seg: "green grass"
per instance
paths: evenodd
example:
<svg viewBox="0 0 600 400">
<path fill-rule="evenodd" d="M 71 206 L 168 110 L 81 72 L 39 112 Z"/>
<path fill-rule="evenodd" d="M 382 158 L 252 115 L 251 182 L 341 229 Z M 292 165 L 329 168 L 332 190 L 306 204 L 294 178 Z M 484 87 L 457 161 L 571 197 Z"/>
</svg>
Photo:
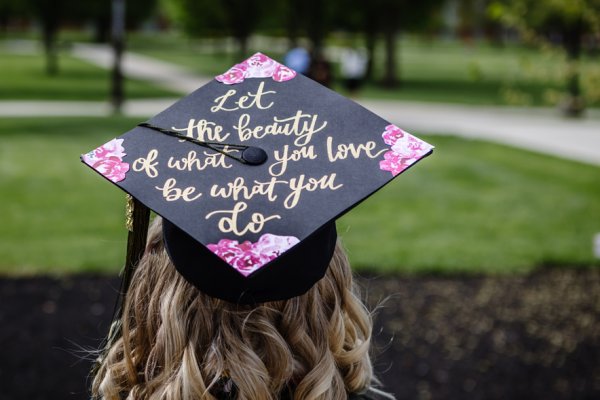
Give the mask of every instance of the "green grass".
<svg viewBox="0 0 600 400">
<path fill-rule="evenodd" d="M 341 219 L 337 226 L 356 267 L 387 271 L 417 272 L 434 271 L 468 273 L 507 273 L 528 271 L 541 264 L 580 265 L 597 265 L 592 256 L 592 235 L 600 230 L 600 168 L 488 143 L 443 136 L 423 137 L 438 147 L 435 153 Z M 0 272 L 11 275 L 46 273 L 57 274 L 88 271 L 114 273 L 119 269 L 124 256 L 126 233 L 124 227 L 124 194 L 81 164 L 78 158 L 80 154 L 126 131 L 139 121 L 123 118 L 32 118 L 0 120 L 0 192 L 2 216 L 0 227 Z"/>
<path fill-rule="evenodd" d="M 124 194 L 101 179 L 78 161 L 80 154 L 123 132 L 135 124 L 137 120 L 117 118 L 88 119 L 53 118 L 41 119 L 0 119 L 0 195 L 2 199 L 2 223 L 0 227 L 0 263 L 4 272 L 10 274 L 53 273 L 84 271 L 117 271 L 123 260 L 126 233 L 123 227 L 124 205 Z"/>
<path fill-rule="evenodd" d="M 527 105 L 531 106 L 554 105 L 560 101 L 564 83 L 565 61 L 558 53 L 547 53 L 517 45 L 495 46 L 483 43 L 464 44 L 458 41 L 424 40 L 404 35 L 398 42 L 398 72 L 402 84 L 394 90 L 383 89 L 377 82 L 381 79 L 384 56 L 382 42 L 377 49 L 375 59 L 375 81 L 367 83 L 360 93 L 361 97 L 386 99 L 492 105 Z M 74 100 L 78 99 L 103 100 L 108 96 L 109 73 L 64 54 L 60 57 L 61 72 L 58 77 L 48 77 L 44 71 L 44 60 L 41 54 L 31 55 L 17 55 L 0 50 L 0 88 L 0 99 L 45 99 Z M 177 34 L 158 34 L 134 33 L 128 36 L 127 49 L 181 65 L 196 73 L 212 76 L 222 73 L 239 60 L 237 55 L 226 51 L 224 47 L 206 40 L 189 39 Z M 599 76 L 597 58 L 585 57 L 582 63 L 584 74 L 582 81 L 591 87 L 582 89 L 589 94 L 588 106 L 600 106 L 600 97 L 594 80 Z M 128 81 L 127 97 L 134 98 L 173 96 L 174 94 L 137 81 Z M 284 55 L 270 48 L 252 48 L 249 52 L 262 51 L 281 61 Z M 336 79 L 333 88 L 345 94 L 342 82 Z M 86 37 L 73 33 L 71 39 L 64 39 L 67 44 L 74 39 L 82 40 Z M 339 71 L 334 64 L 334 72 Z"/>
<path fill-rule="evenodd" d="M 110 71 L 99 68 L 64 54 L 59 57 L 59 74 L 55 76 L 50 76 L 46 74 L 43 54 L 14 54 L 4 51 L 0 51 L 0 88 L 0 100 L 107 100 L 109 97 Z M 179 94 L 161 89 L 140 81 L 127 79 L 125 83 L 125 98 L 172 97 Z"/>
<path fill-rule="evenodd" d="M 529 105 L 541 105 L 545 103 L 544 95 L 547 90 L 558 90 L 563 86 L 563 82 L 555 76 L 557 72 L 554 67 L 558 62 L 556 56 L 544 55 L 531 49 L 516 46 L 496 47 L 483 43 L 467 46 L 459 42 L 425 41 L 408 38 L 399 42 L 398 50 L 400 62 L 398 73 L 402 78 L 400 90 L 387 90 L 378 85 L 371 84 L 366 86 L 363 95 L 369 97 L 408 100 L 476 104 L 505 105 L 515 101 L 506 97 L 506 89 L 517 90 L 530 97 Z M 384 55 L 381 46 L 375 56 L 376 76 L 383 76 Z M 543 69 L 543 74 L 534 72 Z"/>
<path fill-rule="evenodd" d="M 586 265 L 599 264 L 592 256 L 592 236 L 600 230 L 600 168 L 476 140 L 468 140 L 449 137 L 434 136 L 425 138 L 437 147 L 433 155 L 376 194 L 373 201 L 367 201 L 343 218 L 338 226 L 350 251 L 351 258 L 356 265 L 387 271 L 401 270 L 407 272 L 435 271 L 486 272 L 494 273 L 528 271 L 539 265 Z"/>
<path fill-rule="evenodd" d="M 470 104 L 505 105 L 553 105 L 561 99 L 559 93 L 564 87 L 563 73 L 565 66 L 562 56 L 554 53 L 543 53 L 530 48 L 513 45 L 499 47 L 481 43 L 468 46 L 456 41 L 421 40 L 406 35 L 398 43 L 398 73 L 401 78 L 401 86 L 393 90 L 384 89 L 377 83 L 368 83 L 361 92 L 361 97 Z M 129 49 L 154 57 L 182 65 L 197 73 L 213 76 L 221 73 L 237 62 L 236 55 L 226 52 L 215 45 L 211 46 L 205 41 L 188 39 L 175 35 L 149 35 L 137 34 L 129 37 Z M 383 46 L 380 42 L 375 59 L 375 82 L 381 78 L 384 61 Z M 267 48 L 251 48 L 250 52 L 261 51 L 281 61 L 284 55 Z M 598 62 L 594 59 L 586 59 L 583 64 L 585 72 Z M 343 92 L 343 85 L 338 80 L 333 88 Z M 589 104 L 595 106 L 600 105 L 597 101 Z"/>
<path fill-rule="evenodd" d="M 195 39 L 190 39 L 177 34 L 165 34 L 155 35 L 133 34 L 128 37 L 128 49 L 135 52 L 180 65 L 196 73 L 209 76 L 219 75 L 228 69 L 235 63 L 243 61 L 238 59 L 236 55 L 227 53 L 218 47 L 211 48 L 206 46 L 203 41 Z M 272 57 L 281 59 L 282 54 L 266 52 Z"/>
</svg>

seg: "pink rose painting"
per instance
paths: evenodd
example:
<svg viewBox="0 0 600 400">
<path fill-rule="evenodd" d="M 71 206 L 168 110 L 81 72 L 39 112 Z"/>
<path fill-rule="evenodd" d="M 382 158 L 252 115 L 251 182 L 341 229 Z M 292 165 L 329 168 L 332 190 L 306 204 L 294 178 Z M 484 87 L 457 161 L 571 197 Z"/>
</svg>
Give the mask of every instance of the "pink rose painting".
<svg viewBox="0 0 600 400">
<path fill-rule="evenodd" d="M 122 158 L 126 155 L 125 150 L 122 144 L 124 140 L 122 139 L 114 139 L 109 142 L 86 154 L 82 155 L 82 160 L 108 179 L 115 183 L 124 180 L 126 174 L 129 170 L 129 164 L 125 162 L 124 163 Z"/>
<path fill-rule="evenodd" d="M 246 69 L 246 65 L 238 64 L 230 68 L 225 74 L 219 75 L 216 79 L 221 82 L 228 84 L 234 84 L 243 82 L 245 78 L 244 77 Z"/>
<path fill-rule="evenodd" d="M 222 239 L 216 244 L 208 244 L 207 247 L 214 253 L 229 264 L 241 274 L 246 277 L 280 255 L 299 242 L 296 237 L 288 236 L 280 236 L 267 233 L 261 236 L 258 241 L 254 243 L 246 240 L 240 244 L 237 240 Z"/>
<path fill-rule="evenodd" d="M 280 64 L 279 64 L 275 70 L 273 76 L 272 75 L 273 80 L 277 81 L 278 82 L 282 82 L 287 81 L 292 79 L 296 76 L 296 72 L 290 68 L 284 65 Z"/>
<path fill-rule="evenodd" d="M 413 136 L 394 125 L 390 124 L 385 129 L 382 135 L 384 142 L 390 146 L 390 151 L 384 153 L 384 160 L 380 161 L 380 169 L 391 172 L 393 176 L 397 175 L 429 152 L 434 147 L 429 144 Z"/>
<path fill-rule="evenodd" d="M 393 176 L 395 176 L 408 167 L 411 164 L 407 164 L 405 160 L 398 154 L 392 151 L 387 151 L 389 152 L 384 153 L 384 160 L 380 162 L 380 169 L 391 172 Z"/>
<path fill-rule="evenodd" d="M 405 136 L 405 132 L 397 126 L 391 124 L 387 126 L 386 127 L 384 132 L 382 135 L 383 138 L 385 143 L 391 146 L 393 146 L 397 141 L 397 140 L 402 138 Z"/>
<path fill-rule="evenodd" d="M 272 77 L 279 63 L 261 53 L 257 53 L 252 56 L 242 63 L 243 64 L 245 63 L 247 67 L 246 72 L 246 77 L 253 77 L 257 78 Z"/>
<path fill-rule="evenodd" d="M 245 61 L 232 67 L 226 72 L 214 78 L 220 82 L 229 85 L 243 82 L 247 78 L 264 78 L 269 77 L 278 82 L 283 82 L 293 79 L 296 75 L 295 71 L 281 64 L 261 53 L 256 53 Z"/>
</svg>

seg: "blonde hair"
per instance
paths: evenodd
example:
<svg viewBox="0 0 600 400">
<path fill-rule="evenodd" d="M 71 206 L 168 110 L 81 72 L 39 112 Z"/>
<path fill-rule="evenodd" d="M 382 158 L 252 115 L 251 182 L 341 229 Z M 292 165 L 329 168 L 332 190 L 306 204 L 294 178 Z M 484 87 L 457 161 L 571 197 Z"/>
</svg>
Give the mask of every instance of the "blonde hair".
<svg viewBox="0 0 600 400">
<path fill-rule="evenodd" d="M 234 387 L 238 399 L 260 400 L 265 399 L 274 400 L 285 394 L 294 399 L 347 399 L 348 394 L 374 390 L 375 379 L 369 355 L 372 326 L 371 316 L 359 297 L 345 253 L 338 243 L 326 275 L 305 294 L 288 300 L 268 302 L 255 306 L 240 306 L 205 295 L 184 279 L 173 266 L 163 246 L 161 220 L 157 217 L 150 228 L 146 250 L 134 274 L 123 310 L 122 335 L 109 350 L 93 380 L 92 396 L 106 400 L 121 399 L 217 399 L 218 391 Z"/>
</svg>

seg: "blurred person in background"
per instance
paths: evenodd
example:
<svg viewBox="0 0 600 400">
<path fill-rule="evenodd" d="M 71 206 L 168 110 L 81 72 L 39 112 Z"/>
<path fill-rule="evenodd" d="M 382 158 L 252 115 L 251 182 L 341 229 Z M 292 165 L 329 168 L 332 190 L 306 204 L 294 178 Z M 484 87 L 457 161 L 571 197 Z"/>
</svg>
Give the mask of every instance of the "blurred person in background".
<svg viewBox="0 0 600 400">
<path fill-rule="evenodd" d="M 291 68 L 297 72 L 307 76 L 311 61 L 309 52 L 304 48 L 299 46 L 290 50 L 285 56 L 284 60 L 284 64 Z"/>
<path fill-rule="evenodd" d="M 365 50 L 361 48 L 360 49 L 350 48 L 346 48 L 341 52 L 340 65 L 340 70 L 343 80 L 345 88 L 349 91 L 350 95 L 354 96 L 362 85 L 363 83 L 367 68 L 368 58 Z"/>
<path fill-rule="evenodd" d="M 333 79 L 332 72 L 331 64 L 322 52 L 315 52 L 311 58 L 311 60 L 308 77 L 326 87 L 330 87 Z"/>
</svg>

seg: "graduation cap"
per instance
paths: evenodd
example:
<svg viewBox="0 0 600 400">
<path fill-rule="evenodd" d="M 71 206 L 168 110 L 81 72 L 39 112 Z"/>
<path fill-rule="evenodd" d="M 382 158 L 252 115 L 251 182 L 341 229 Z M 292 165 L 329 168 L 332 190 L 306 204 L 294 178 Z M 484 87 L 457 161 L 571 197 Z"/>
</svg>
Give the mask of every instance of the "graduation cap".
<svg viewBox="0 0 600 400">
<path fill-rule="evenodd" d="M 184 278 L 208 295 L 239 304 L 250 304 L 291 298 L 303 294 L 324 276 L 334 250 L 336 238 L 335 220 L 431 152 L 433 147 L 357 104 L 258 52 L 149 120 L 81 157 L 83 162 L 162 217 L 165 246 L 174 265 Z"/>
</svg>

